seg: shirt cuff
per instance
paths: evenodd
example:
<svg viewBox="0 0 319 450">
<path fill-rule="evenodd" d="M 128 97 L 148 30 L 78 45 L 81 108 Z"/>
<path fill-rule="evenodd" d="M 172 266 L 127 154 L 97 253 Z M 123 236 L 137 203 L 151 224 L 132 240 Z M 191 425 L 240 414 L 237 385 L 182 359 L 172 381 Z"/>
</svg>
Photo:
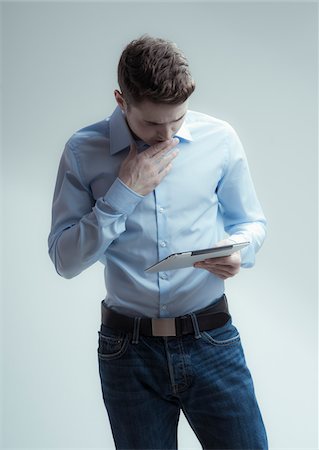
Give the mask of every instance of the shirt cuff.
<svg viewBox="0 0 319 450">
<path fill-rule="evenodd" d="M 247 241 L 250 241 L 250 244 L 246 247 L 240 250 L 241 258 L 241 266 L 244 268 L 249 268 L 253 266 L 255 262 L 255 253 L 254 249 L 253 244 L 251 241 L 251 238 L 249 238 L 243 234 L 233 234 L 228 237 L 228 239 L 235 243 L 239 243 Z"/>
<path fill-rule="evenodd" d="M 103 198 L 103 201 L 108 204 L 111 208 L 120 213 L 130 215 L 137 205 L 144 197 L 131 189 L 118 178 L 114 182 Z"/>
</svg>

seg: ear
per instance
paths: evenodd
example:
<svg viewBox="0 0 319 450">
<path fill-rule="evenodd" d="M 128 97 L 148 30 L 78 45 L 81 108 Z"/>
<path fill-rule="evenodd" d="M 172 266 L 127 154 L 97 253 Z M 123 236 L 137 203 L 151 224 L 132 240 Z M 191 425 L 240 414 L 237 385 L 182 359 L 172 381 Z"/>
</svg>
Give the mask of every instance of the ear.
<svg viewBox="0 0 319 450">
<path fill-rule="evenodd" d="M 114 93 L 115 99 L 117 103 L 122 110 L 122 111 L 126 111 L 127 107 L 127 105 L 124 99 L 122 94 L 117 90 L 115 90 Z"/>
</svg>

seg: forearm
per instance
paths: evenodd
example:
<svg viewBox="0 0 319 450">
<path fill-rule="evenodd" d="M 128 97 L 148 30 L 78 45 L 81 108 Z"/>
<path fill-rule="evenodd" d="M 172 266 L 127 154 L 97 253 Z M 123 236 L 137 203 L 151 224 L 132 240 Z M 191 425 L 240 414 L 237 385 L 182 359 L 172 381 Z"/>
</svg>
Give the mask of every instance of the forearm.
<svg viewBox="0 0 319 450">
<path fill-rule="evenodd" d="M 110 244 L 124 232 L 126 228 L 126 221 L 129 216 L 143 197 L 133 192 L 117 179 L 103 198 L 99 198 L 91 211 L 78 218 L 78 220 L 71 222 L 71 215 L 67 209 L 65 213 L 65 205 L 59 205 L 58 201 L 53 208 L 53 223 L 51 232 L 49 236 L 49 254 L 53 262 L 58 273 L 65 278 L 71 278 L 77 275 L 100 259 L 106 251 Z"/>
<path fill-rule="evenodd" d="M 124 215 L 109 217 L 109 220 L 105 219 L 104 224 L 100 223 L 94 212 L 83 217 L 78 223 L 65 230 L 58 235 L 51 237 L 49 253 L 52 260 L 58 273 L 65 278 L 71 278 L 77 275 L 100 259 L 109 246 L 125 229 L 125 222 L 126 218 Z"/>
<path fill-rule="evenodd" d="M 251 244 L 240 251 L 241 255 L 241 267 L 248 268 L 253 266 L 255 262 L 255 256 L 261 247 L 264 241 L 266 234 L 266 223 L 265 219 L 260 219 L 259 221 L 244 223 L 237 224 L 230 227 L 226 230 L 229 235 L 230 239 L 236 242 L 249 241 Z"/>
</svg>

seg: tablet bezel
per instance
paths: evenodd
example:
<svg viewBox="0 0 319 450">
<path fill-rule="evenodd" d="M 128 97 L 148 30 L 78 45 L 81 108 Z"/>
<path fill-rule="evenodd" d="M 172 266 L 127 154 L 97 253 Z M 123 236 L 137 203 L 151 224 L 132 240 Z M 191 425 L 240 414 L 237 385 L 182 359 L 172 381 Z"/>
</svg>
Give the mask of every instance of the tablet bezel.
<svg viewBox="0 0 319 450">
<path fill-rule="evenodd" d="M 192 265 L 196 262 L 202 261 L 206 259 L 228 256 L 235 252 L 240 250 L 251 243 L 248 241 L 229 244 L 221 246 L 217 246 L 205 249 L 196 250 L 178 253 L 174 253 L 159 261 L 154 264 L 146 269 L 145 268 L 145 272 L 150 273 L 172 270 L 176 270 L 182 268 L 192 267 Z"/>
</svg>

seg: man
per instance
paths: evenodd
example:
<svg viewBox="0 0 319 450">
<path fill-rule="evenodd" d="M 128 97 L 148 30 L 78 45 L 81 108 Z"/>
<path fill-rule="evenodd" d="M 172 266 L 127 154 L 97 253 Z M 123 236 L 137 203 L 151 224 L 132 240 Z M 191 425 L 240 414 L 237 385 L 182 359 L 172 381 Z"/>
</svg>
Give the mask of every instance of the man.
<svg viewBox="0 0 319 450">
<path fill-rule="evenodd" d="M 53 202 L 49 252 L 58 273 L 65 278 L 74 277 L 99 260 L 105 265 L 106 298 L 101 302 L 102 321 L 99 333 L 98 358 L 103 398 L 109 417 L 116 449 L 177 449 L 177 426 L 181 409 L 205 449 L 267 449 L 267 440 L 250 373 L 247 368 L 238 332 L 232 323 L 224 293 L 224 280 L 236 274 L 241 267 L 251 267 L 265 236 L 265 219 L 255 193 L 243 148 L 235 131 L 226 121 L 188 110 L 188 100 L 195 87 L 185 56 L 173 43 L 146 35 L 128 44 L 122 53 L 118 67 L 118 80 L 121 91 L 114 90 L 117 107 L 110 117 L 75 133 L 67 143 L 60 162 Z M 156 273 L 144 272 L 147 267 L 175 252 L 209 248 L 215 245 L 250 240 L 248 247 L 227 257 L 206 260 L 188 268 Z"/>
</svg>

